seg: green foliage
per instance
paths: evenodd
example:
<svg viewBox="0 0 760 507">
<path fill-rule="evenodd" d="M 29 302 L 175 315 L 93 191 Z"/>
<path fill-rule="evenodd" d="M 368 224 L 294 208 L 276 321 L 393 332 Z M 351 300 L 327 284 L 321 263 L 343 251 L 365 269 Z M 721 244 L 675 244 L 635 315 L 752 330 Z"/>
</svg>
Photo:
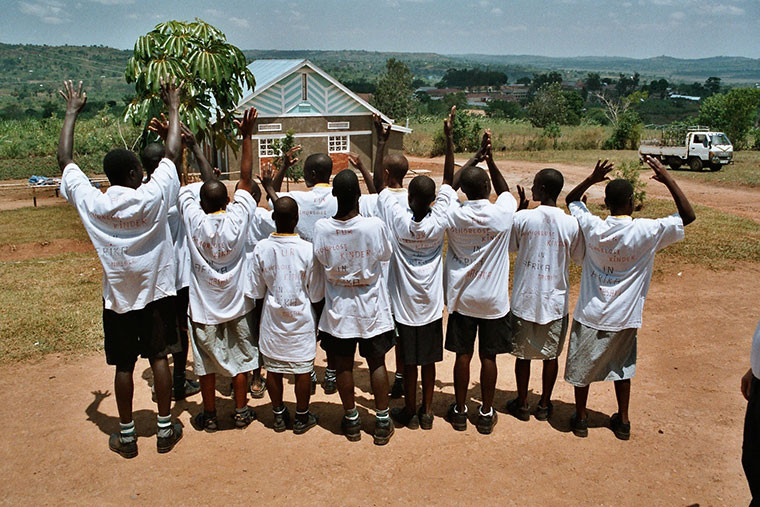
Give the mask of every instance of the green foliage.
<svg viewBox="0 0 760 507">
<path fill-rule="evenodd" d="M 462 111 L 468 108 L 467 101 L 465 92 L 458 92 L 444 95 L 440 100 L 432 100 L 427 94 L 423 93 L 415 94 L 418 99 L 417 114 L 419 116 L 431 115 L 443 118 L 448 114 L 452 106 L 456 105 L 458 110 Z"/>
<path fill-rule="evenodd" d="M 453 134 L 454 148 L 456 152 L 470 152 L 475 151 L 480 147 L 482 127 L 478 117 L 464 113 L 459 113 L 454 117 L 453 130 Z M 436 156 L 445 154 L 445 137 L 441 126 L 435 135 L 431 152 L 431 156 Z"/>
<path fill-rule="evenodd" d="M 643 125 L 637 113 L 631 109 L 627 109 L 618 116 L 618 121 L 614 128 L 612 135 L 604 143 L 603 148 L 616 150 L 623 149 L 637 149 L 640 141 Z"/>
<path fill-rule="evenodd" d="M 547 138 L 552 139 L 554 149 L 557 149 L 558 141 L 561 135 L 561 129 L 558 123 L 550 123 L 543 128 L 542 136 Z"/>
<path fill-rule="evenodd" d="M 125 116 L 144 126 L 164 109 L 160 96 L 159 78 L 168 75 L 184 82 L 184 91 L 180 108 L 180 117 L 201 141 L 209 131 L 217 149 L 226 145 L 237 149 L 237 143 L 232 127 L 232 115 L 246 85 L 251 90 L 255 84 L 254 77 L 246 67 L 246 59 L 241 50 L 226 41 L 225 35 L 218 29 L 197 18 L 194 22 L 170 21 L 156 25 L 154 29 L 137 39 L 132 57 L 128 60 L 125 73 L 126 81 L 135 84 L 136 95 L 125 111 Z"/>
<path fill-rule="evenodd" d="M 447 70 L 443 77 L 436 86 L 440 88 L 454 87 L 461 88 L 493 86 L 497 87 L 508 82 L 508 77 L 504 72 L 486 69 L 486 70 L 475 68 L 470 69 L 466 68 L 459 69 L 452 68 Z"/>
<path fill-rule="evenodd" d="M 750 130 L 750 137 L 752 140 L 752 146 L 754 150 L 760 150 L 760 127 L 756 127 Z"/>
<path fill-rule="evenodd" d="M 567 107 L 565 118 L 563 124 L 570 125 L 579 125 L 583 114 L 584 104 L 584 100 L 578 92 L 574 90 L 566 90 L 562 92 Z"/>
<path fill-rule="evenodd" d="M 275 152 L 279 154 L 273 161 L 274 166 L 278 171 L 282 166 L 282 156 L 295 146 L 296 144 L 294 136 L 295 132 L 293 129 L 288 129 L 284 138 L 274 140 L 272 144 Z M 295 182 L 300 181 L 303 177 L 303 164 L 299 162 L 288 168 L 286 175 L 288 178 Z"/>
<path fill-rule="evenodd" d="M 534 97 L 532 102 L 528 105 L 527 111 L 530 122 L 536 127 L 542 128 L 552 123 L 564 124 L 567 116 L 567 101 L 561 87 L 561 84 L 555 82 L 543 86 L 539 88 Z"/>
<path fill-rule="evenodd" d="M 746 139 L 749 130 L 758 118 L 758 106 L 760 106 L 760 89 L 746 88 L 734 88 L 726 93 L 713 95 L 705 99 L 702 104 L 698 120 L 700 124 L 709 125 L 714 129 L 723 131 L 734 145 L 735 149 L 743 149 L 748 147 Z"/>
<path fill-rule="evenodd" d="M 410 116 L 412 109 L 412 100 L 413 90 L 412 86 L 413 76 L 410 70 L 402 61 L 391 58 L 386 63 L 386 72 L 379 77 L 377 83 L 373 99 L 373 103 L 380 111 L 394 119 L 397 120 Z"/>
<path fill-rule="evenodd" d="M 612 178 L 616 179 L 621 178 L 630 182 L 634 190 L 633 194 L 634 204 L 636 210 L 642 209 L 646 200 L 646 181 L 642 180 L 640 176 L 639 164 L 632 162 L 624 162 L 616 166 L 616 170 L 612 173 Z"/>
<path fill-rule="evenodd" d="M 502 118 L 519 119 L 525 117 L 525 112 L 521 106 L 518 103 L 511 101 L 497 99 L 489 101 L 486 110 L 487 116 L 494 118 Z"/>
</svg>

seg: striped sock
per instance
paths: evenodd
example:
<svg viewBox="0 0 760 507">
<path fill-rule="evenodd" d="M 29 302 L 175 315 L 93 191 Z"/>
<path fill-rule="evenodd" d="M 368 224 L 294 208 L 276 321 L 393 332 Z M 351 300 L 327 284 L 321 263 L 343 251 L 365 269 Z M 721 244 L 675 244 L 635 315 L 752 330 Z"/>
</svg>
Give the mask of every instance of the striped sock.
<svg viewBox="0 0 760 507">
<path fill-rule="evenodd" d="M 280 415 L 285 412 L 286 408 L 283 404 L 282 406 L 278 408 L 274 408 L 273 406 L 273 410 L 274 414 L 279 415 Z"/>
<path fill-rule="evenodd" d="M 136 441 L 136 437 L 135 426 L 134 421 L 130 421 L 128 424 L 120 423 L 120 439 L 121 443 L 130 443 Z"/>
<path fill-rule="evenodd" d="M 403 380 L 403 373 L 401 372 L 396 372 L 395 375 L 395 380 Z"/>
<path fill-rule="evenodd" d="M 327 368 L 325 371 L 325 380 L 336 380 L 336 370 Z"/>
<path fill-rule="evenodd" d="M 387 409 L 381 410 L 377 410 L 376 413 L 376 418 L 379 420 L 387 420 L 389 417 L 389 409 L 385 408 Z"/>
<path fill-rule="evenodd" d="M 317 382 L 317 376 L 314 370 L 312 370 L 311 373 L 311 378 L 312 382 Z"/>
<path fill-rule="evenodd" d="M 171 415 L 163 416 L 158 415 L 158 427 L 157 436 L 163 438 L 171 436 L 171 430 L 172 432 L 171 423 Z"/>
<path fill-rule="evenodd" d="M 354 408 L 350 409 L 351 410 L 346 410 L 345 414 L 345 418 L 349 420 L 355 420 L 359 418 L 359 413 L 355 406 Z"/>
</svg>

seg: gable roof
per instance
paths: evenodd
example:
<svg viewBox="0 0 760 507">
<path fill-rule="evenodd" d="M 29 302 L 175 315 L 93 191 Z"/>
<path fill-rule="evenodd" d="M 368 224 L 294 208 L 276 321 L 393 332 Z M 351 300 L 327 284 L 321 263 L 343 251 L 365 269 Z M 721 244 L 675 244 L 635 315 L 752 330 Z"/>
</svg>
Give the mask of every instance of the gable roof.
<svg viewBox="0 0 760 507">
<path fill-rule="evenodd" d="M 327 73 L 306 59 L 258 59 L 247 66 L 256 79 L 256 86 L 254 90 L 244 89 L 241 99 L 238 104 L 239 108 L 265 92 L 286 77 L 305 67 L 313 71 L 370 112 L 379 115 L 385 122 L 390 124 L 392 130 L 410 134 L 411 129 L 395 124 L 393 120 L 378 110 Z"/>
</svg>

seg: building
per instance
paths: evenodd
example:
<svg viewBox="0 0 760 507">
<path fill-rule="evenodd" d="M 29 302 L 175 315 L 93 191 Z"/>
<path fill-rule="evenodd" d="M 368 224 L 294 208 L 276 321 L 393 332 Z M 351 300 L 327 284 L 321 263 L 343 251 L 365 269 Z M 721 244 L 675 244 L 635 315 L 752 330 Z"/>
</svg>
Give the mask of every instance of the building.
<svg viewBox="0 0 760 507">
<path fill-rule="evenodd" d="M 379 114 L 384 121 L 392 125 L 388 146 L 389 152 L 402 150 L 404 134 L 411 132 L 409 128 L 397 125 L 389 118 L 317 66 L 305 59 L 261 59 L 251 63 L 248 67 L 256 79 L 255 90 L 245 89 L 236 110 L 240 115 L 246 108 L 255 107 L 258 111 L 259 116 L 253 153 L 255 170 L 276 157 L 273 141 L 284 138 L 289 129 L 293 131 L 296 144 L 302 145 L 301 160 L 313 153 L 328 153 L 333 160 L 334 173 L 349 167 L 348 152 L 357 153 L 368 168 L 372 167 L 377 140 L 372 120 L 372 114 Z M 218 166 L 224 171 L 237 171 L 239 167 L 238 155 L 229 149 L 217 154 Z"/>
</svg>

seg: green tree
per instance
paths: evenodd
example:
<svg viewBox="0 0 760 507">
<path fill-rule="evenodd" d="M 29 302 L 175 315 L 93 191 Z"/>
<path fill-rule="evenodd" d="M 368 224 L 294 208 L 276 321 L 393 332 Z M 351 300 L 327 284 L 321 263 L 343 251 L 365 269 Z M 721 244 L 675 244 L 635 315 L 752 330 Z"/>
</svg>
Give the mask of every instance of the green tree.
<svg viewBox="0 0 760 507">
<path fill-rule="evenodd" d="M 408 67 L 401 61 L 392 58 L 386 61 L 386 72 L 380 76 L 377 82 L 375 93 L 373 97 L 373 103 L 380 111 L 394 119 L 400 119 L 410 115 L 412 107 L 412 98 L 414 90 L 412 86 L 413 76 Z"/>
<path fill-rule="evenodd" d="M 159 78 L 166 75 L 184 81 L 184 85 L 180 115 L 183 122 L 202 140 L 209 134 L 217 149 L 227 145 L 236 149 L 238 145 L 232 123 L 233 114 L 245 87 L 252 89 L 255 85 L 254 77 L 246 67 L 245 57 L 240 49 L 226 41 L 225 33 L 197 18 L 192 22 L 170 21 L 156 25 L 153 30 L 138 38 L 135 44 L 133 55 L 128 61 L 125 73 L 127 82 L 135 84 L 135 96 L 126 108 L 125 117 L 140 125 L 146 126 L 152 117 L 156 116 L 164 109 L 159 94 Z"/>
<path fill-rule="evenodd" d="M 543 131 L 541 135 L 547 138 L 552 139 L 553 144 L 553 148 L 556 150 L 558 146 L 558 140 L 561 136 L 561 129 L 559 124 L 555 123 L 550 123 L 544 127 Z"/>
<path fill-rule="evenodd" d="M 721 82 L 721 78 L 712 76 L 705 81 L 704 88 L 708 91 L 711 96 L 720 92 Z"/>
<path fill-rule="evenodd" d="M 543 128 L 552 123 L 561 124 L 565 123 L 567 112 L 567 100 L 564 95 L 560 83 L 555 82 L 545 85 L 538 89 L 532 101 L 527 108 L 528 118 L 535 127 Z"/>
<path fill-rule="evenodd" d="M 459 113 L 454 116 L 453 131 L 453 139 L 456 152 L 473 152 L 480 148 L 482 128 L 478 118 L 475 116 L 463 113 Z M 443 131 L 439 129 L 434 138 L 433 147 L 431 151 L 431 156 L 437 156 L 445 153 L 445 139 Z"/>
<path fill-rule="evenodd" d="M 517 119 L 525 116 L 523 109 L 518 103 L 511 101 L 498 99 L 489 101 L 486 110 L 489 117 L 498 118 L 512 118 Z"/>
<path fill-rule="evenodd" d="M 283 161 L 283 155 L 285 154 L 296 145 L 295 138 L 295 132 L 293 129 L 289 129 L 286 133 L 284 138 L 274 140 L 272 144 L 274 152 L 278 154 L 277 155 L 272 162 L 277 172 L 281 169 Z M 289 167 L 286 173 L 286 177 L 295 182 L 299 182 L 303 177 L 303 164 L 299 162 Z"/>
<path fill-rule="evenodd" d="M 755 123 L 758 117 L 758 108 L 760 104 L 760 90 L 751 88 L 734 88 L 723 94 L 715 94 L 703 100 L 698 120 L 700 124 L 707 125 L 714 129 L 723 131 L 738 150 L 748 147 L 746 139 L 749 130 Z"/>
<path fill-rule="evenodd" d="M 606 140 L 603 145 L 603 149 L 612 149 L 616 150 L 627 149 L 637 149 L 640 141 L 643 125 L 637 113 L 632 109 L 626 109 L 617 116 L 617 120 L 613 125 L 614 129 L 611 137 Z"/>
<path fill-rule="evenodd" d="M 565 118 L 563 123 L 569 125 L 579 125 L 583 114 L 584 105 L 584 101 L 580 93 L 574 90 L 566 90 L 562 92 L 567 106 Z"/>
</svg>

